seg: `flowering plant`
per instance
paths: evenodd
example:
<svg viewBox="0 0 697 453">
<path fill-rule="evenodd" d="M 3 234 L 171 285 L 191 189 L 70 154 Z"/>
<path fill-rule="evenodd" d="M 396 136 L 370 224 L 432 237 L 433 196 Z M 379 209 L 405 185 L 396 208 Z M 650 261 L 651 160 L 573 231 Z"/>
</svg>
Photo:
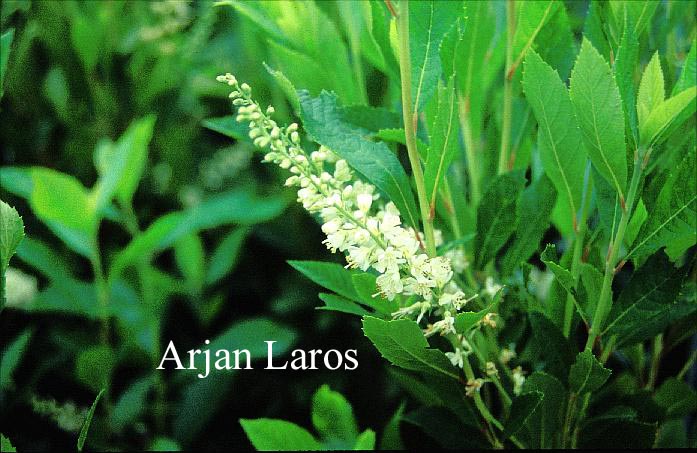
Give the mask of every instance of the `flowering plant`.
<svg viewBox="0 0 697 453">
<path fill-rule="evenodd" d="M 308 135 L 304 138 L 297 123 L 282 127 L 273 118 L 274 108 L 260 106 L 248 85 L 229 73 L 217 78 L 229 86 L 237 122 L 249 125 L 248 136 L 268 161 L 290 172 L 285 185 L 297 188 L 297 201 L 320 221 L 328 250 L 345 255 L 346 266 L 316 262 L 290 262 L 298 271 L 335 294 L 320 294 L 326 309 L 362 316 L 364 332 L 385 359 L 400 369 L 395 374 L 408 392 L 423 386 L 441 402 L 429 401 L 441 418 L 449 415 L 477 440 L 459 439 L 452 444 L 528 447 L 574 447 L 614 441 L 619 446 L 653 446 L 657 433 L 655 421 L 623 406 L 601 406 L 595 393 L 616 394 L 629 356 L 643 353 L 648 340 L 653 357 L 647 378 L 640 377 L 637 390 L 653 393 L 666 339 L 677 334 L 671 326 L 697 312 L 693 283 L 685 278 L 693 271 L 696 222 L 694 42 L 669 96 L 657 52 L 635 81 L 640 61 L 637 36 L 648 24 L 642 13 L 628 3 L 602 10 L 593 3 L 580 48 L 569 34 L 564 4 L 553 2 L 507 2 L 504 51 L 477 30 L 492 19 L 490 6 L 468 2 L 388 2 L 390 38 L 379 51 L 395 56 L 396 66 L 385 71 L 400 88 L 393 105 L 401 104 L 401 114 L 362 105 L 341 106 L 338 94 L 293 89 L 304 80 L 290 80 L 280 71 L 268 70 L 284 85 Z M 676 379 L 665 381 L 651 401 L 660 408 L 670 404 L 668 385 L 686 387 L 680 380 L 694 361 L 694 352 Z M 504 74 L 502 100 L 487 97 L 494 75 L 476 59 L 482 55 Z M 616 21 L 610 28 L 615 40 L 598 36 L 591 21 L 609 17 Z M 561 49 L 553 48 L 540 38 L 541 31 L 563 33 Z M 538 254 L 538 244 L 547 241 L 550 222 L 561 235 Z M 438 439 L 443 427 L 415 422 Z M 246 431 L 255 446 L 263 444 L 255 427 Z M 401 145 L 405 146 L 411 174 L 401 165 Z M 629 438 L 613 432 L 625 428 L 638 435 Z M 667 420 L 658 431 L 659 439 L 671 425 Z M 614 428 L 598 434 L 598 424 Z M 487 104 L 500 101 L 501 111 Z M 503 58 L 495 64 L 491 51 Z M 485 117 L 492 110 L 501 117 Z M 555 244 L 564 252 L 559 260 Z"/>
</svg>

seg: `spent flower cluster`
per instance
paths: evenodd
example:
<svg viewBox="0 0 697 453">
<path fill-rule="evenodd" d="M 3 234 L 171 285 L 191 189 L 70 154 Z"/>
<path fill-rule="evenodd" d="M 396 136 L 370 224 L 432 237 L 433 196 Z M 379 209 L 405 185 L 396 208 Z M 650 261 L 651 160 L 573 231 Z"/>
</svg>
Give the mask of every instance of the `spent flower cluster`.
<svg viewBox="0 0 697 453">
<path fill-rule="evenodd" d="M 249 135 L 256 146 L 267 151 L 263 161 L 272 162 L 292 173 L 285 185 L 297 187 L 298 200 L 307 211 L 319 215 L 323 223 L 322 230 L 327 236 L 323 243 L 333 252 L 339 251 L 346 254 L 347 266 L 365 271 L 372 269 L 378 273 L 376 284 L 380 295 L 392 301 L 399 295 L 415 296 L 408 305 L 401 307 L 393 314 L 394 318 L 411 317 L 420 323 L 427 314 L 437 315 L 439 319 L 426 327 L 425 336 L 455 334 L 455 316 L 469 300 L 453 280 L 453 263 L 459 272 L 468 264 L 456 249 L 450 254 L 456 263 L 447 256 L 430 257 L 423 251 L 422 234 L 409 227 L 403 226 L 399 211 L 392 202 L 384 202 L 374 186 L 357 179 L 346 161 L 324 146 L 310 153 L 303 150 L 297 124 L 293 123 L 286 127 L 280 126 L 269 116 L 275 112 L 271 106 L 264 109 L 251 98 L 252 89 L 245 83 L 240 84 L 232 74 L 218 76 L 217 80 L 233 87 L 230 97 L 238 108 L 237 122 L 249 122 Z"/>
</svg>

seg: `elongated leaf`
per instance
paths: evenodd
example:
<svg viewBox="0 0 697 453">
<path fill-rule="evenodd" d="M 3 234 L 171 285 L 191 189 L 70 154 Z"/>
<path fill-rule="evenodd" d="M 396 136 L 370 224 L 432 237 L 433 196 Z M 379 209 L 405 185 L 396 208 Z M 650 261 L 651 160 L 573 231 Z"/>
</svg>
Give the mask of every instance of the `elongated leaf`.
<svg viewBox="0 0 697 453">
<path fill-rule="evenodd" d="M 539 124 L 538 133 L 538 145 L 543 167 L 555 187 L 565 214 L 568 230 L 577 225 L 576 214 L 581 205 L 584 173 L 586 158 L 583 148 L 578 146 L 582 139 L 567 89 L 555 71 L 541 59 L 537 53 L 531 50 L 526 57 L 523 78 L 524 92 Z"/>
<path fill-rule="evenodd" d="M 10 258 L 13 256 L 24 237 L 24 225 L 22 220 L 15 208 L 0 200 L 0 276 L 3 280 L 3 289 L 4 287 L 4 274 L 9 264 Z"/>
<path fill-rule="evenodd" d="M 695 37 L 692 42 L 690 50 L 685 58 L 683 66 L 678 80 L 673 89 L 672 94 L 673 96 L 693 86 L 697 85 L 697 37 Z"/>
<path fill-rule="evenodd" d="M 240 419 L 240 423 L 251 443 L 258 450 L 307 451 L 322 450 L 321 444 L 315 439 L 313 435 L 303 428 L 297 425 L 287 421 L 274 419 L 263 418 L 255 420 L 245 419 Z"/>
<path fill-rule="evenodd" d="M 400 428 L 400 424 L 404 413 L 405 403 L 402 403 L 395 412 L 388 422 L 384 429 L 380 440 L 379 447 L 382 450 L 404 450 L 404 444 L 401 437 Z"/>
<path fill-rule="evenodd" d="M 104 153 L 97 153 L 95 160 L 97 168 L 100 174 L 100 178 L 95 188 L 97 210 L 101 210 L 108 206 L 112 197 L 117 198 L 122 205 L 129 205 L 141 178 L 147 161 L 147 148 L 152 137 L 155 120 L 155 116 L 151 115 L 138 120 L 134 121 L 114 145 L 103 148 Z"/>
<path fill-rule="evenodd" d="M 519 195 L 525 184 L 525 179 L 522 171 L 513 171 L 499 176 L 490 184 L 477 209 L 477 234 L 475 242 L 476 256 L 476 262 L 479 267 L 483 266 L 495 257 L 500 248 L 504 245 L 515 229 L 516 221 L 515 205 Z"/>
<path fill-rule="evenodd" d="M 656 107 L 649 115 L 644 124 L 640 124 L 640 134 L 641 142 L 646 146 L 658 144 L 667 138 L 669 131 L 680 123 L 680 120 L 684 120 L 690 115 L 694 114 L 697 103 L 695 99 L 697 95 L 697 87 L 693 86 L 668 99 Z"/>
<path fill-rule="evenodd" d="M 556 199 L 556 192 L 549 178 L 543 175 L 540 179 L 534 182 L 521 193 L 516 205 L 516 226 L 511 247 L 507 249 L 502 261 L 502 271 L 504 275 L 512 273 L 515 267 L 528 260 L 538 248 L 543 236 L 549 225 L 549 221 Z"/>
<path fill-rule="evenodd" d="M 591 161 L 600 174 L 610 183 L 621 196 L 625 195 L 627 172 L 625 136 L 625 125 L 621 97 L 612 72 L 608 64 L 588 40 L 584 39 L 579 55 L 571 75 L 570 95 Z"/>
<path fill-rule="evenodd" d="M 504 437 L 507 438 L 516 434 L 524 425 L 528 419 L 537 409 L 544 398 L 544 394 L 536 389 L 527 393 L 522 394 L 514 399 L 512 403 L 509 416 L 504 426 Z"/>
<path fill-rule="evenodd" d="M 318 98 L 313 98 L 305 91 L 300 91 L 301 115 L 305 128 L 315 141 L 329 148 L 348 162 L 349 165 L 388 196 L 395 204 L 410 225 L 416 226 L 418 217 L 415 203 L 407 175 L 397 158 L 384 143 L 372 142 L 365 137 L 370 134 L 367 130 L 351 125 L 345 120 L 345 110 L 338 105 L 336 96 L 323 91 Z"/>
<path fill-rule="evenodd" d="M 432 0 L 409 3 L 409 38 L 411 69 L 411 87 L 412 101 L 415 107 L 414 111 L 421 111 L 435 92 L 442 69 L 439 54 L 440 45 L 445 35 L 456 22 L 458 18 L 464 15 L 463 3 L 458 0 L 443 2 Z"/>
<path fill-rule="evenodd" d="M 7 66 L 9 58 L 10 50 L 14 35 L 14 29 L 10 29 L 4 33 L 0 36 L 0 100 L 4 93 L 4 83 L 5 75 L 7 71 Z"/>
<path fill-rule="evenodd" d="M 247 124 L 237 122 L 234 115 L 225 116 L 223 117 L 209 118 L 201 122 L 203 126 L 211 130 L 237 140 L 251 142 L 248 136 L 249 129 Z"/>
<path fill-rule="evenodd" d="M 205 282 L 209 285 L 216 283 L 232 271 L 237 263 L 239 257 L 245 240 L 249 233 L 249 228 L 236 228 L 222 239 L 214 251 L 210 259 Z"/>
<path fill-rule="evenodd" d="M 361 301 L 361 298 L 354 288 L 354 284 L 352 278 L 356 271 L 349 270 L 338 264 L 318 261 L 287 261 L 291 266 L 317 284 L 353 301 Z"/>
<path fill-rule="evenodd" d="M 557 326 L 541 312 L 532 311 L 528 315 L 532 331 L 532 336 L 530 345 L 532 354 L 536 355 L 538 360 L 542 361 L 545 365 L 545 370 L 563 382 L 567 380 L 569 368 L 575 357 L 575 351 Z"/>
<path fill-rule="evenodd" d="M 426 189 L 426 194 L 429 200 L 432 212 L 434 211 L 437 196 L 440 185 L 445 178 L 448 170 L 459 149 L 458 136 L 459 138 L 458 116 L 454 77 L 451 77 L 447 86 L 439 86 L 438 93 L 437 114 L 431 133 L 431 141 L 426 162 L 424 174 Z"/>
<path fill-rule="evenodd" d="M 627 286 L 613 306 L 608 317 L 610 321 L 604 331 L 603 335 L 608 337 L 617 336 L 616 347 L 634 344 L 653 337 L 661 332 L 674 322 L 697 311 L 697 302 L 678 297 L 690 264 L 676 269 L 665 255 L 660 252 L 648 259 L 644 265 L 635 272 Z"/>
<path fill-rule="evenodd" d="M 374 309 L 376 313 L 389 317 L 393 313 L 398 310 L 399 306 L 397 300 L 390 301 L 379 294 L 376 282 L 376 276 L 370 273 L 356 272 L 352 275 L 353 284 L 357 294 L 360 298 L 359 302 L 363 305 Z"/>
<path fill-rule="evenodd" d="M 334 311 L 356 315 L 362 317 L 365 315 L 369 315 L 370 313 L 355 302 L 340 296 L 334 294 L 324 293 L 320 293 L 319 298 L 325 303 L 325 307 L 318 307 L 317 309 Z"/>
<path fill-rule="evenodd" d="M 331 443 L 333 447 L 351 448 L 356 441 L 359 433 L 358 426 L 353 413 L 353 409 L 350 404 L 342 394 L 331 390 L 328 385 L 322 385 L 315 393 L 312 399 L 312 423 L 318 433 L 325 443 Z"/>
<path fill-rule="evenodd" d="M 697 182 L 694 176 L 697 166 L 697 161 L 694 151 L 688 149 L 675 169 L 670 174 L 646 220 L 639 232 L 632 249 L 627 255 L 636 259 L 647 256 L 666 245 L 669 256 L 676 258 L 688 248 L 697 242 Z"/>
<path fill-rule="evenodd" d="M 638 121 L 641 128 L 643 128 L 651 112 L 657 108 L 665 99 L 665 94 L 664 79 L 659 57 L 658 52 L 656 52 L 645 69 L 640 83 L 637 100 L 637 107 Z"/>
<path fill-rule="evenodd" d="M 515 32 L 513 40 L 513 68 L 517 67 L 519 63 L 523 60 L 528 50 L 532 48 L 536 38 L 541 30 L 550 20 L 555 14 L 558 8 L 563 7 L 560 2 L 548 0 L 540 1 L 523 0 L 515 3 L 516 11 L 515 28 Z"/>
<path fill-rule="evenodd" d="M 6 347 L 2 352 L 3 359 L 0 363 L 0 389 L 7 391 L 11 389 L 13 384 L 13 380 L 12 375 L 23 357 L 27 346 L 33 333 L 31 330 L 25 330 Z"/>
<path fill-rule="evenodd" d="M 528 448 L 552 448 L 555 444 L 555 439 L 558 435 L 562 427 L 563 418 L 566 408 L 567 392 L 562 383 L 552 375 L 537 371 L 531 374 L 526 380 L 522 389 L 522 394 L 526 394 L 538 392 L 543 395 L 543 399 L 535 411 L 527 418 L 526 423 L 530 433 L 531 441 Z"/>
<path fill-rule="evenodd" d="M 440 374 L 455 379 L 459 378 L 456 370 L 444 353 L 436 349 L 430 349 L 427 341 L 418 325 L 413 321 L 404 319 L 389 321 L 385 321 L 372 317 L 365 317 L 363 321 L 363 329 L 365 334 L 373 343 L 380 353 L 384 357 L 394 365 L 413 371 L 421 371 L 432 374 Z"/>
<path fill-rule="evenodd" d="M 632 27 L 625 26 L 617 53 L 617 58 L 615 59 L 614 70 L 615 77 L 623 103 L 623 107 L 625 114 L 625 118 L 628 128 L 632 132 L 631 136 L 634 144 L 638 141 L 638 123 L 636 103 L 636 94 L 634 78 L 634 72 L 638 63 L 639 43 L 637 37 L 632 31 Z"/>
<path fill-rule="evenodd" d="M 77 451 L 81 452 L 84 446 L 89 429 L 98 403 L 105 391 L 105 389 L 101 389 L 90 408 L 88 412 L 85 420 L 80 431 L 79 436 L 77 442 Z"/>
<path fill-rule="evenodd" d="M 571 391 L 579 395 L 585 393 L 594 392 L 601 388 L 607 380 L 612 372 L 608 369 L 604 368 L 602 364 L 596 359 L 594 354 L 589 349 L 578 354 L 575 362 L 570 369 L 569 378 L 569 387 Z"/>
</svg>

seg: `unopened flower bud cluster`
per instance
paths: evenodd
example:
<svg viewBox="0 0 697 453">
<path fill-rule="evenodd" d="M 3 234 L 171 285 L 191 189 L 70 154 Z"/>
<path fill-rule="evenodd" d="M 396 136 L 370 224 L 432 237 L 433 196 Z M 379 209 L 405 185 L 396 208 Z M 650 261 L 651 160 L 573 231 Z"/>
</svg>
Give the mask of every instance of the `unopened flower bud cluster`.
<svg viewBox="0 0 697 453">
<path fill-rule="evenodd" d="M 270 116 L 274 111 L 272 106 L 264 110 L 252 100 L 250 87 L 246 83 L 239 84 L 232 74 L 217 77 L 219 81 L 228 84 L 234 90 L 229 94 L 238 110 L 237 122 L 249 122 L 249 135 L 256 146 L 267 151 L 263 161 L 272 162 L 292 173 L 285 185 L 298 187 L 298 200 L 308 212 L 318 214 L 323 222 L 322 231 L 328 236 L 323 242 L 333 252 L 339 251 L 346 254 L 348 266 L 366 271 L 372 268 L 379 273 L 376 281 L 379 294 L 392 301 L 397 295 L 418 296 L 418 300 L 392 314 L 394 318 L 410 317 L 419 322 L 428 314 L 437 314 L 441 318 L 424 329 L 426 335 L 455 333 L 454 316 L 469 300 L 453 281 L 453 267 L 449 258 L 444 256 L 429 257 L 422 251 L 421 234 L 412 229 L 402 226 L 399 209 L 391 202 L 384 203 L 373 185 L 358 180 L 346 162 L 324 146 L 309 154 L 303 150 L 297 124 L 293 123 L 286 127 L 279 126 Z M 458 272 L 468 264 L 460 252 L 452 251 Z"/>
</svg>

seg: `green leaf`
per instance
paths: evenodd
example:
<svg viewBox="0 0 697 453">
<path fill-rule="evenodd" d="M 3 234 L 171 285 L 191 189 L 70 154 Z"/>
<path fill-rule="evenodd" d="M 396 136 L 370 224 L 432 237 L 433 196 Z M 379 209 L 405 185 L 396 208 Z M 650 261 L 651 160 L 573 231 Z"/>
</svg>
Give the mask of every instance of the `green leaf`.
<svg viewBox="0 0 697 453">
<path fill-rule="evenodd" d="M 475 239 L 476 260 L 477 266 L 481 268 L 494 258 L 498 252 L 515 230 L 516 220 L 515 206 L 519 193 L 524 189 L 525 179 L 522 171 L 514 171 L 496 177 L 487 188 L 477 209 L 477 235 Z"/>
<path fill-rule="evenodd" d="M 400 424 L 404 413 L 405 403 L 402 403 L 395 412 L 388 422 L 384 429 L 380 440 L 379 447 L 380 450 L 404 450 L 404 444 L 401 437 L 400 428 Z"/>
<path fill-rule="evenodd" d="M 0 100 L 4 93 L 4 81 L 7 70 L 8 61 L 12 43 L 14 35 L 14 29 L 10 29 L 4 33 L 0 36 Z"/>
<path fill-rule="evenodd" d="M 269 74 L 273 77 L 288 99 L 294 112 L 300 112 L 300 104 L 296 88 L 293 84 L 282 71 L 273 69 L 264 62 L 264 66 Z M 245 129 L 249 129 L 246 126 Z M 249 136 L 245 133 L 247 137 Z"/>
<path fill-rule="evenodd" d="M 236 140 L 243 141 L 251 143 L 251 139 L 249 139 L 248 134 L 249 129 L 248 124 L 237 122 L 234 115 L 224 116 L 224 117 L 209 118 L 201 122 L 203 126 L 211 130 Z"/>
<path fill-rule="evenodd" d="M 643 124 L 640 124 L 640 133 L 641 143 L 647 146 L 655 145 L 659 144 L 667 138 L 669 132 L 689 116 L 694 114 L 696 105 L 695 98 L 697 95 L 697 87 L 692 86 L 668 99 L 654 108 Z"/>
<path fill-rule="evenodd" d="M 375 346 L 384 358 L 394 365 L 413 371 L 421 371 L 432 374 L 440 374 L 455 379 L 459 378 L 457 372 L 443 352 L 436 349 L 430 349 L 427 341 L 418 325 L 413 321 L 404 319 L 389 321 L 385 321 L 372 317 L 365 317 L 363 321 L 363 329 L 365 334 Z"/>
<path fill-rule="evenodd" d="M 458 18 L 464 15 L 464 7 L 461 1 L 455 1 L 441 2 L 433 0 L 413 2 L 409 4 L 409 43 L 411 70 L 411 93 L 415 111 L 421 111 L 434 94 L 442 71 L 439 49 L 442 41 L 446 34 L 456 22 Z"/>
<path fill-rule="evenodd" d="M 248 438 L 256 450 L 278 450 L 282 451 L 303 450 L 322 450 L 322 445 L 308 431 L 301 427 L 288 421 L 265 418 L 252 420 L 250 419 L 240 419 L 240 423 Z"/>
<path fill-rule="evenodd" d="M 328 385 L 322 385 L 315 393 L 312 399 L 312 423 L 320 437 L 326 444 L 332 447 L 348 449 L 353 446 L 358 436 L 358 426 L 353 413 L 353 410 L 349 402 L 339 393 L 331 390 Z"/>
<path fill-rule="evenodd" d="M 553 375 L 561 381 L 566 382 L 569 368 L 575 357 L 575 350 L 564 336 L 559 328 L 548 318 L 542 312 L 530 311 L 528 315 L 532 331 L 532 337 L 529 344 L 530 352 L 539 362 L 549 374 Z"/>
<path fill-rule="evenodd" d="M 617 336 L 616 348 L 637 343 L 653 337 L 678 320 L 697 311 L 697 302 L 678 297 L 690 264 L 676 269 L 665 255 L 659 252 L 648 259 L 641 268 L 636 271 L 612 308 L 608 317 L 610 321 L 602 334 L 608 338 L 612 336 Z"/>
<path fill-rule="evenodd" d="M 247 225 L 266 222 L 281 214 L 286 206 L 286 201 L 279 197 L 260 197 L 241 187 L 213 196 L 193 207 L 182 211 L 169 213 L 159 218 L 117 254 L 109 271 L 109 279 L 113 280 L 127 267 L 143 257 L 160 252 L 173 245 L 177 240 L 186 235 L 232 223 Z"/>
<path fill-rule="evenodd" d="M 581 428 L 578 443 L 578 448 L 593 449 L 640 449 L 647 450 L 652 448 L 656 435 L 656 425 L 651 423 L 645 423 L 621 417 L 611 418 L 598 417 L 598 418 L 588 420 Z"/>
<path fill-rule="evenodd" d="M 603 274 L 590 264 L 586 263 L 581 263 L 580 268 L 580 278 L 584 292 L 578 296 L 582 305 L 581 309 L 579 313 L 587 325 L 590 325 L 592 317 L 595 312 L 596 308 L 602 289 Z"/>
<path fill-rule="evenodd" d="M 504 425 L 504 438 L 507 438 L 516 434 L 525 424 L 528 419 L 537 409 L 544 398 L 544 394 L 539 391 L 535 390 L 530 392 L 519 395 L 513 399 L 510 410 L 510 414 Z"/>
<path fill-rule="evenodd" d="M 635 70 L 638 65 L 639 43 L 637 37 L 632 31 L 632 27 L 625 26 L 617 53 L 617 58 L 615 59 L 614 70 L 616 80 L 623 103 L 623 107 L 625 114 L 625 119 L 628 126 L 627 130 L 631 130 L 631 136 L 634 144 L 638 143 L 638 124 L 636 102 L 636 95 L 634 77 Z"/>
<path fill-rule="evenodd" d="M 388 317 L 393 313 L 399 309 L 399 304 L 396 300 L 390 301 L 379 294 L 376 282 L 376 276 L 370 273 L 356 272 L 352 274 L 352 279 L 356 292 L 360 298 L 360 303 L 373 309 L 378 313 Z"/>
<path fill-rule="evenodd" d="M 570 97 L 581 129 L 589 156 L 596 169 L 615 189 L 624 198 L 627 175 L 624 114 L 620 94 L 611 69 L 606 61 L 587 39 L 584 39 L 579 55 L 571 75 Z"/>
<path fill-rule="evenodd" d="M 99 60 L 101 50 L 101 32 L 102 28 L 95 19 L 87 15 L 80 11 L 76 11 L 71 15 L 70 28 L 70 36 L 73 48 L 75 49 L 85 69 L 86 75 L 89 77 L 94 70 Z"/>
<path fill-rule="evenodd" d="M 478 322 L 482 320 L 487 314 L 496 311 L 500 302 L 502 299 L 504 291 L 502 287 L 494 296 L 493 300 L 488 306 L 481 310 L 476 312 L 461 312 L 455 315 L 455 319 L 454 326 L 457 332 L 464 335 L 467 334 L 470 329 L 476 326 Z"/>
<path fill-rule="evenodd" d="M 670 377 L 664 381 L 655 393 L 654 399 L 658 405 L 666 410 L 666 416 L 669 418 L 682 418 L 694 413 L 697 409 L 697 393 L 689 384 L 674 377 Z"/>
<path fill-rule="evenodd" d="M 315 141 L 329 148 L 342 158 L 362 176 L 387 195 L 395 204 L 410 225 L 418 226 L 416 205 L 408 178 L 398 159 L 384 143 L 370 141 L 365 137 L 370 135 L 369 131 L 350 125 L 345 118 L 345 109 L 338 105 L 336 96 L 323 91 L 318 98 L 313 98 L 305 91 L 300 91 L 301 115 L 305 129 Z"/>
<path fill-rule="evenodd" d="M 547 265 L 554 275 L 556 279 L 565 290 L 573 296 L 576 297 L 576 282 L 570 271 L 557 263 L 558 260 L 556 252 L 556 246 L 553 244 L 547 244 L 543 252 L 540 257 L 541 261 Z"/>
<path fill-rule="evenodd" d="M 102 388 L 97 395 L 88 412 L 85 420 L 80 431 L 79 436 L 77 442 L 77 448 L 80 453 L 84 446 L 89 429 L 92 422 L 97 405 L 100 400 L 106 389 Z"/>
<path fill-rule="evenodd" d="M 6 269 L 8 268 L 10 259 L 15 253 L 25 235 L 23 221 L 14 207 L 0 200 L 0 277 L 3 281 L 2 286 L 4 290 L 4 277 Z"/>
<path fill-rule="evenodd" d="M 317 309 L 334 311 L 356 315 L 362 317 L 371 313 L 355 302 L 340 296 L 334 294 L 320 293 L 319 298 L 325 303 L 325 307 L 318 307 Z"/>
<path fill-rule="evenodd" d="M 353 447 L 353 450 L 374 450 L 376 441 L 376 433 L 370 429 L 365 429 L 358 437 Z"/>
<path fill-rule="evenodd" d="M 522 388 L 522 395 L 538 392 L 545 396 L 535 411 L 527 418 L 526 425 L 529 430 L 532 442 L 527 447 L 532 448 L 552 448 L 557 444 L 555 440 L 561 431 L 568 397 L 566 390 L 560 381 L 552 375 L 537 371 L 528 376 Z"/>
<path fill-rule="evenodd" d="M 0 451 L 9 453 L 12 452 L 16 452 L 15 448 L 12 444 L 10 440 L 6 437 L 4 435 L 0 434 Z"/>
<path fill-rule="evenodd" d="M 91 239 L 96 232 L 96 218 L 94 204 L 87 191 L 78 180 L 69 175 L 46 168 L 33 168 L 31 172 L 33 185 L 30 203 L 32 210 L 42 221 L 57 224 L 70 232 L 74 232 L 86 239 Z"/>
<path fill-rule="evenodd" d="M 148 395 L 153 388 L 154 380 L 152 376 L 148 376 L 137 380 L 130 385 L 121 395 L 114 405 L 111 414 L 110 420 L 112 429 L 117 433 L 121 432 L 128 426 L 137 421 L 139 417 L 146 413 L 148 401 L 147 400 Z"/>
<path fill-rule="evenodd" d="M 627 258 L 632 257 L 636 260 L 651 254 L 663 247 L 667 247 L 666 251 L 674 259 L 681 255 L 685 250 L 697 242 L 697 181 L 694 176 L 697 169 L 697 161 L 694 150 L 687 149 L 680 162 L 671 169 L 669 176 L 659 193 L 657 199 L 649 213 L 634 242 L 633 248 L 627 254 Z"/>
<path fill-rule="evenodd" d="M 585 350 L 577 355 L 575 363 L 571 367 L 569 374 L 569 387 L 572 392 L 579 395 L 586 393 L 593 393 L 600 389 L 611 375 L 611 370 L 604 368 L 602 364 L 598 361 L 593 353 L 589 350 Z"/>
<path fill-rule="evenodd" d="M 640 83 L 637 100 L 637 110 L 639 127 L 643 129 L 648 118 L 651 112 L 664 102 L 665 98 L 665 91 L 664 78 L 660 63 L 659 53 L 655 51 L 654 55 L 645 69 Z"/>
<path fill-rule="evenodd" d="M 425 166 L 424 177 L 426 189 L 426 194 L 430 202 L 431 212 L 434 212 L 437 197 L 440 185 L 445 178 L 448 170 L 459 150 L 458 136 L 459 138 L 458 115 L 454 80 L 452 76 L 446 85 L 441 85 L 438 89 L 436 118 L 430 132 L 431 138 L 428 155 Z"/>
<path fill-rule="evenodd" d="M 693 86 L 697 85 L 697 37 L 695 37 L 692 42 L 690 50 L 684 60 L 684 63 L 678 80 L 673 89 L 672 94 L 673 96 Z"/>
<path fill-rule="evenodd" d="M 630 247 L 634 242 L 642 226 L 648 218 L 648 212 L 644 203 L 642 199 L 639 199 L 633 214 L 627 226 L 625 233 L 625 244 Z"/>
<path fill-rule="evenodd" d="M 528 260 L 538 249 L 540 243 L 549 225 L 550 218 L 556 199 L 556 190 L 547 176 L 543 175 L 521 192 L 516 204 L 516 225 L 511 246 L 507 249 L 502 261 L 501 266 L 503 275 L 510 275 L 519 264 Z"/>
<path fill-rule="evenodd" d="M 247 228 L 242 227 L 234 229 L 222 239 L 215 249 L 210 259 L 205 279 L 205 284 L 210 285 L 217 283 L 234 269 L 238 261 L 243 248 L 243 244 L 251 231 Z"/>
<path fill-rule="evenodd" d="M 10 390 L 13 384 L 12 375 L 23 357 L 28 344 L 32 335 L 32 330 L 25 330 L 6 347 L 2 353 L 2 361 L 0 361 L 0 388 L 2 391 L 6 391 Z"/>
<path fill-rule="evenodd" d="M 316 261 L 292 261 L 287 261 L 291 266 L 311 280 L 315 283 L 340 295 L 354 301 L 361 301 L 362 299 L 355 290 L 352 276 L 357 272 L 344 268 L 340 264 Z"/>
<path fill-rule="evenodd" d="M 179 270 L 185 279 L 190 290 L 194 293 L 199 293 L 202 289 L 205 276 L 205 252 L 202 241 L 197 234 L 188 234 L 177 240 L 174 245 L 174 253 L 175 261 Z"/>
<path fill-rule="evenodd" d="M 119 139 L 111 146 L 97 148 L 103 152 L 96 152 L 95 161 L 100 177 L 94 190 L 96 194 L 96 209 L 100 211 L 109 205 L 113 196 L 124 206 L 129 206 L 144 171 L 147 160 L 147 149 L 153 134 L 155 115 L 150 115 L 134 121 Z"/>
<path fill-rule="evenodd" d="M 104 345 L 95 345 L 84 350 L 79 354 L 75 364 L 75 375 L 80 382 L 89 388 L 96 391 L 102 388 L 110 381 L 111 375 L 117 363 L 117 359 L 115 351 L 111 347 Z"/>
<path fill-rule="evenodd" d="M 533 44 L 540 31 L 545 25 L 555 14 L 561 4 L 556 1 L 544 0 L 546 1 L 526 0 L 515 2 L 516 11 L 515 28 L 515 33 L 513 39 L 513 52 L 514 60 L 512 66 L 513 69 L 522 61 L 529 49 L 533 48 Z"/>
<path fill-rule="evenodd" d="M 543 168 L 555 187 L 564 210 L 567 229 L 571 230 L 577 224 L 576 215 L 581 206 L 585 166 L 587 158 L 580 144 L 582 139 L 567 89 L 557 73 L 541 59 L 537 53 L 532 51 L 527 54 L 524 67 L 523 84 L 526 97 L 538 122 L 538 145 Z"/>
</svg>

